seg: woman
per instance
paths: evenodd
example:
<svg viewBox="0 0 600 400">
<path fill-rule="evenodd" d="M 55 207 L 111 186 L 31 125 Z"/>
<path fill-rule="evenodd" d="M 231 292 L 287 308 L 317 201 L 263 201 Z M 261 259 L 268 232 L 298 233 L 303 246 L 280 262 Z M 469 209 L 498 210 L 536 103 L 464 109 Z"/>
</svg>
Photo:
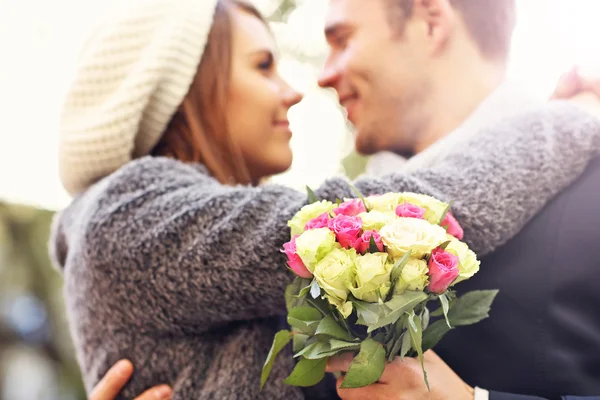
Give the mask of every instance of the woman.
<svg viewBox="0 0 600 400">
<path fill-rule="evenodd" d="M 261 369 L 285 310 L 284 289 L 291 278 L 279 249 L 289 238 L 286 222 L 307 202 L 306 195 L 276 185 L 256 186 L 264 177 L 287 169 L 291 161 L 286 111 L 301 99 L 275 74 L 273 41 L 255 9 L 234 1 L 180 0 L 130 0 L 89 44 L 64 111 L 60 157 L 62 183 L 75 197 L 71 205 L 55 219 L 51 248 L 55 262 L 64 269 L 67 309 L 77 353 L 89 390 L 117 359 L 128 358 L 136 365 L 137 372 L 122 394 L 130 399 L 156 382 L 172 385 L 174 399 L 314 399 L 335 397 L 335 386 L 302 389 L 281 384 L 295 365 L 289 352 L 276 359 L 271 378 L 262 392 L 258 392 Z M 544 119 L 543 135 L 528 135 L 532 117 L 521 117 L 481 136 L 481 141 L 433 169 L 403 176 L 359 180 L 354 185 L 366 195 L 391 191 L 415 191 L 457 201 L 454 211 L 463 226 L 471 248 L 483 255 L 506 241 L 556 193 L 578 175 L 600 147 L 598 122 L 578 110 L 556 105 L 534 115 Z M 355 195 L 346 181 L 332 178 L 316 191 L 318 196 L 331 200 Z M 581 156 L 576 164 L 561 151 L 566 140 Z M 592 140 L 582 134 L 583 128 L 595 131 Z"/>
</svg>

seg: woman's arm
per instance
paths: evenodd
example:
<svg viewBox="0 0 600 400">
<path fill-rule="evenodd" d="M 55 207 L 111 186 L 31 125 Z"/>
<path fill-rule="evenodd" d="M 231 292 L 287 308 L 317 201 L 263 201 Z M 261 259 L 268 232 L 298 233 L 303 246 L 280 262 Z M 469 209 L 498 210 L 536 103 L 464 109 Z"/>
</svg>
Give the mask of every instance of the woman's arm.
<svg viewBox="0 0 600 400">
<path fill-rule="evenodd" d="M 289 236 L 287 222 L 307 201 L 306 195 L 275 185 L 256 188 L 224 186 L 203 174 L 195 167 L 171 160 L 146 158 L 132 163 L 81 198 L 78 205 L 90 218 L 80 253 L 95 265 L 95 283 L 89 287 L 105 290 L 117 304 L 131 306 L 128 316 L 140 324 L 148 323 L 154 328 L 178 326 L 198 330 L 206 330 L 224 323 L 285 314 L 284 289 L 292 277 L 279 250 Z M 496 125 L 481 134 L 466 148 L 458 150 L 437 167 L 408 174 L 394 174 L 381 178 L 362 178 L 354 184 L 365 195 L 396 191 L 410 191 L 428 194 L 447 201 L 454 200 L 453 212 L 465 230 L 465 239 L 474 251 L 482 255 L 501 245 L 514 235 L 555 195 L 581 174 L 590 160 L 600 153 L 600 122 L 570 105 L 554 104 Z M 324 183 L 316 192 L 319 197 L 330 199 L 355 196 L 345 179 L 333 178 Z M 65 221 L 83 219 L 64 217 Z"/>
</svg>

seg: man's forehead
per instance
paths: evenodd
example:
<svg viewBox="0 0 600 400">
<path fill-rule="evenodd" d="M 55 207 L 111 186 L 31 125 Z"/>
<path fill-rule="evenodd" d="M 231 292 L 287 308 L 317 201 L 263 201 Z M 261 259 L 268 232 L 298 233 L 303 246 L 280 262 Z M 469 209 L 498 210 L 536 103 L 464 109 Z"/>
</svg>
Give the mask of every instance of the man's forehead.
<svg viewBox="0 0 600 400">
<path fill-rule="evenodd" d="M 327 15 L 325 22 L 325 31 L 341 26 L 355 25 L 373 16 L 376 7 L 381 5 L 375 3 L 382 0 L 329 0 Z"/>
</svg>

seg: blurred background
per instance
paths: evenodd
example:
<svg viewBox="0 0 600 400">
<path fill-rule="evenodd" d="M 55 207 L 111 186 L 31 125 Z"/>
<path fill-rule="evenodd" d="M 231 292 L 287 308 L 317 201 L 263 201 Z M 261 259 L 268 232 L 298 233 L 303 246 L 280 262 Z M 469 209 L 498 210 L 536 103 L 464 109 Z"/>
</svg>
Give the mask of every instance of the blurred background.
<svg viewBox="0 0 600 400">
<path fill-rule="evenodd" d="M 52 267 L 47 255 L 47 240 L 53 213 L 68 204 L 69 198 L 60 186 L 56 166 L 56 148 L 59 112 L 75 61 L 88 30 L 117 0 L 0 0 L 0 193 L 0 400 L 77 400 L 85 397 L 71 345 L 62 304 L 61 277 Z M 305 100 L 291 111 L 290 118 L 294 135 L 292 142 L 295 158 L 290 171 L 272 178 L 277 182 L 300 189 L 305 185 L 316 186 L 327 176 L 345 174 L 354 177 L 363 171 L 366 160 L 352 152 L 352 133 L 334 94 L 318 89 L 314 82 L 327 51 L 322 31 L 327 2 L 323 0 L 253 0 L 271 22 L 281 50 L 281 72 L 290 83 L 305 94 Z M 592 68 L 600 67 L 600 26 L 597 22 L 600 6 L 599 0 L 517 0 L 519 21 L 515 35 L 509 75 L 535 96 L 546 98 L 552 91 L 559 75 L 574 64 Z"/>
</svg>

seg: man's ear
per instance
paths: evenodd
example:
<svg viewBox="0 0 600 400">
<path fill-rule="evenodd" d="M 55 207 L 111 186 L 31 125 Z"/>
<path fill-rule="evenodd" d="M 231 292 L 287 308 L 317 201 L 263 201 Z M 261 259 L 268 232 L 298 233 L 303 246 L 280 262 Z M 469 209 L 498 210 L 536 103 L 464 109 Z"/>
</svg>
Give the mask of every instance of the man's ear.
<svg viewBox="0 0 600 400">
<path fill-rule="evenodd" d="M 459 16 L 448 0 L 414 0 L 413 16 L 422 20 L 427 28 L 427 41 L 430 45 L 429 48 L 430 52 L 434 54 L 438 53 L 446 46 L 449 41 L 458 21 Z"/>
</svg>

